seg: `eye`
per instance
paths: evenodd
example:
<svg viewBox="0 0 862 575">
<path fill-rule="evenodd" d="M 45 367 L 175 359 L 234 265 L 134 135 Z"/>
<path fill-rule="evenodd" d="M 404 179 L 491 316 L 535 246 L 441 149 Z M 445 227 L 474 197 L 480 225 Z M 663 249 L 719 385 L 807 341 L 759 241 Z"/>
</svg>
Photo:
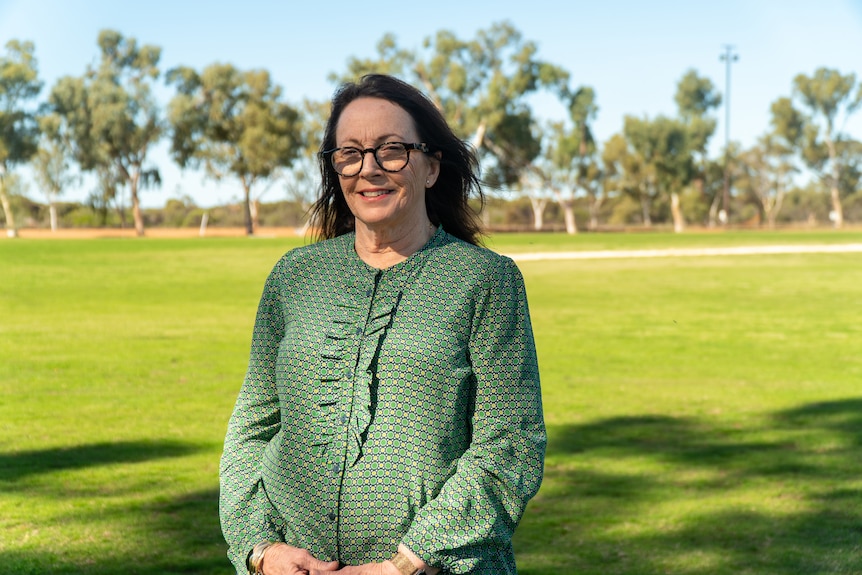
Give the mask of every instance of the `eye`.
<svg viewBox="0 0 862 575">
<path fill-rule="evenodd" d="M 341 148 L 336 151 L 335 154 L 337 161 L 348 161 L 346 162 L 356 161 L 360 158 L 361 154 L 360 149 L 349 147 Z"/>
<path fill-rule="evenodd" d="M 397 158 L 402 156 L 405 151 L 405 147 L 399 143 L 383 143 L 378 149 L 377 153 L 380 158 Z"/>
</svg>

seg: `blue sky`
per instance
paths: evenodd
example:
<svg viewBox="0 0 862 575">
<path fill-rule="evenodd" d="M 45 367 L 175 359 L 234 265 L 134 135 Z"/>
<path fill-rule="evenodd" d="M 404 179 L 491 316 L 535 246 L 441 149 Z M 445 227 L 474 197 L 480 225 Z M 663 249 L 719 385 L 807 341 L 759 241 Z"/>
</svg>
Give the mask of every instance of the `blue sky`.
<svg viewBox="0 0 862 575">
<path fill-rule="evenodd" d="M 725 45 L 732 44 L 739 57 L 731 72 L 730 138 L 748 147 L 769 128 L 769 105 L 778 97 L 790 95 L 794 75 L 825 66 L 862 77 L 862 0 L 728 0 L 710 3 L 694 0 L 612 0 L 588 2 L 577 0 L 416 1 L 289 1 L 151 0 L 144 2 L 109 0 L 0 0 L 0 44 L 13 39 L 34 41 L 45 95 L 59 76 L 81 74 L 97 57 L 96 37 L 101 29 L 112 28 L 140 42 L 162 47 L 162 71 L 181 64 L 200 69 L 215 62 L 228 62 L 240 68 L 266 68 L 283 88 L 287 100 L 298 104 L 303 98 L 328 99 L 334 88 L 326 75 L 344 70 L 348 56 L 371 57 L 382 34 L 392 32 L 402 47 L 419 48 L 425 38 L 444 28 L 467 40 L 496 21 L 508 20 L 539 48 L 539 57 L 568 69 L 574 85 L 593 86 L 600 110 L 594 129 L 600 142 L 621 129 L 624 115 L 651 116 L 676 113 L 673 97 L 677 81 L 690 67 L 712 80 L 720 91 L 725 91 L 725 64 L 718 59 Z M 163 175 L 162 189 L 142 192 L 144 206 L 162 206 L 167 199 L 188 193 L 201 205 L 208 206 L 242 197 L 238 184 L 228 180 L 217 185 L 196 172 L 181 172 L 169 159 L 165 142 L 152 153 Z M 534 100 L 541 116 L 562 118 L 562 111 L 547 97 Z M 717 111 L 719 123 L 713 144 L 716 153 L 724 144 L 724 108 Z M 862 139 L 862 110 L 844 128 L 858 139 Z M 68 200 L 83 200 L 93 184 L 65 193 Z M 263 198 L 272 201 L 285 197 L 278 183 Z M 31 182 L 29 195 L 44 199 Z M 171 95 L 166 88 L 160 91 L 165 100 Z"/>
</svg>

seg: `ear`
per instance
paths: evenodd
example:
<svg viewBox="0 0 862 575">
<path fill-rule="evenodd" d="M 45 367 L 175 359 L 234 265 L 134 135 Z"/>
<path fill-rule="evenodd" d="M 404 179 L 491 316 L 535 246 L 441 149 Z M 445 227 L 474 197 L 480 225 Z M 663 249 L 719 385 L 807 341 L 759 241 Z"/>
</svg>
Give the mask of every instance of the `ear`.
<svg viewBox="0 0 862 575">
<path fill-rule="evenodd" d="M 442 157 L 442 153 L 438 151 L 430 155 L 426 155 L 427 161 L 428 159 L 429 171 L 426 180 L 426 188 L 433 187 L 439 177 L 440 169 L 440 161 Z"/>
</svg>

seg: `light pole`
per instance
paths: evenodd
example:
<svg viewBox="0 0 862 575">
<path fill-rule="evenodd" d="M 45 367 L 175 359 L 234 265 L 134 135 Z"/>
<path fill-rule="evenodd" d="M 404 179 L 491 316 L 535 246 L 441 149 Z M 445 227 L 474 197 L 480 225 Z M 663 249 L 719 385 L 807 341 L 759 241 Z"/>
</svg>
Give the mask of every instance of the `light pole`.
<svg viewBox="0 0 862 575">
<path fill-rule="evenodd" d="M 730 211 L 730 179 L 729 160 L 730 154 L 729 150 L 730 132 L 730 90 L 731 64 L 738 60 L 739 56 L 733 52 L 733 45 L 724 45 L 725 53 L 720 56 L 720 60 L 725 62 L 726 68 L 725 112 L 725 147 L 724 170 L 723 202 L 724 222 L 726 225 L 729 221 Z"/>
</svg>

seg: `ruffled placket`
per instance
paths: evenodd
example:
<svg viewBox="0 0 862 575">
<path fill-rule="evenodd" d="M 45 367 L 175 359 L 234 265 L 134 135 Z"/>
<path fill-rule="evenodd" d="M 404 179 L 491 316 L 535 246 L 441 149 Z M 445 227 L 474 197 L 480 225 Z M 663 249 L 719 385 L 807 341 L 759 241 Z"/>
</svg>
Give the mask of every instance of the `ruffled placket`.
<svg viewBox="0 0 862 575">
<path fill-rule="evenodd" d="M 445 234 L 441 227 L 426 245 L 406 260 L 388 269 L 378 270 L 362 262 L 356 254 L 352 242 L 344 242 L 349 249 L 345 256 L 347 262 L 346 277 L 343 291 L 334 295 L 335 304 L 320 352 L 320 363 L 323 367 L 320 379 L 319 412 L 322 425 L 317 437 L 321 449 L 328 453 L 335 468 L 351 468 L 362 456 L 362 451 L 374 414 L 374 391 L 376 383 L 376 363 L 388 329 L 394 320 L 402 295 L 424 265 L 431 250 L 443 241 Z M 343 438 L 342 449 L 334 448 L 339 438 Z"/>
</svg>

